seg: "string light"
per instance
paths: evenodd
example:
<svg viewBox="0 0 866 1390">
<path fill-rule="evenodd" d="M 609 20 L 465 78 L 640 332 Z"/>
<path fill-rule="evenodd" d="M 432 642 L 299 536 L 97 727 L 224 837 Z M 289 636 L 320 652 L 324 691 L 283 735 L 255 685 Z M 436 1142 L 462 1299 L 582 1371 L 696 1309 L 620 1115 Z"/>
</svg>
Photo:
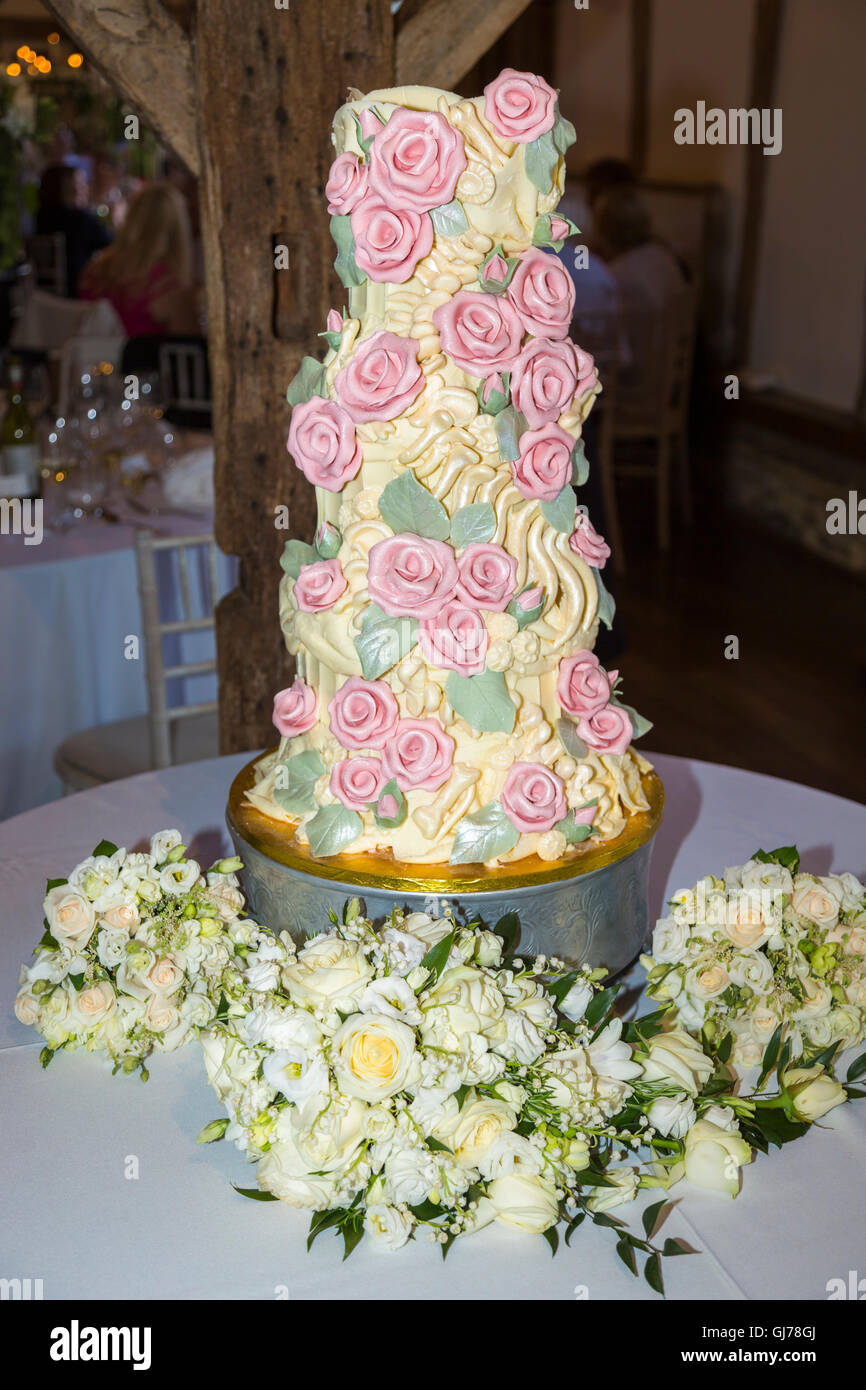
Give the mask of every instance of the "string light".
<svg viewBox="0 0 866 1390">
<path fill-rule="evenodd" d="M 60 41 L 60 35 L 57 31 L 50 33 L 47 37 L 47 42 L 51 45 L 57 45 Z"/>
<path fill-rule="evenodd" d="M 84 60 L 82 53 L 75 52 L 68 55 L 67 62 L 69 66 L 76 69 L 82 67 Z"/>
<path fill-rule="evenodd" d="M 7 64 L 6 71 L 7 76 L 16 77 L 20 75 L 22 70 L 20 64 L 16 62 Z"/>
</svg>

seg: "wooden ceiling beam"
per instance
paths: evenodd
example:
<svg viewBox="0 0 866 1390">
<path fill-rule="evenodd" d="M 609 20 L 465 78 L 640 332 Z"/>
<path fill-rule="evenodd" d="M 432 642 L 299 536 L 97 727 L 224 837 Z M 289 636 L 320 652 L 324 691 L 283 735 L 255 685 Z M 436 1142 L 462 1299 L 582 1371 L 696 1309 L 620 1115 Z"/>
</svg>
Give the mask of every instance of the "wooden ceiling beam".
<svg viewBox="0 0 866 1390">
<path fill-rule="evenodd" d="M 199 174 L 200 160 L 196 120 L 196 90 L 192 43 L 181 27 L 158 0 L 44 0 L 47 7 L 92 63 L 193 174 Z"/>
<path fill-rule="evenodd" d="M 401 23 L 401 10 L 396 17 L 395 67 L 397 84 L 428 85 L 453 90 L 464 76 L 500 36 L 529 5 L 531 0 L 424 0 L 423 4 L 411 3 Z"/>
</svg>

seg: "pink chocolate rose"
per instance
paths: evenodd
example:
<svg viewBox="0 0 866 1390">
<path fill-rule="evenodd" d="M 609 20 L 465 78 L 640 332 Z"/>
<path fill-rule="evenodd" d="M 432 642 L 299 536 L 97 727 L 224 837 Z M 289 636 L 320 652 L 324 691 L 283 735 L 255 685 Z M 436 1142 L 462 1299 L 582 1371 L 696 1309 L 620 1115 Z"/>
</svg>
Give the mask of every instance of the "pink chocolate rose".
<svg viewBox="0 0 866 1390">
<path fill-rule="evenodd" d="M 367 167 L 360 163 L 356 155 L 346 152 L 337 156 L 331 166 L 325 188 L 328 213 L 332 215 L 348 215 L 360 201 L 366 192 L 368 175 Z"/>
<path fill-rule="evenodd" d="M 507 299 L 480 292 L 460 291 L 433 312 L 433 322 L 440 335 L 442 350 L 469 376 L 483 377 L 509 368 L 518 356 L 523 336 L 523 327 L 515 309 Z"/>
<path fill-rule="evenodd" d="M 333 765 L 329 783 L 330 790 L 344 806 L 351 810 L 362 811 L 378 799 L 380 793 L 386 782 L 380 758 L 373 756 L 347 757 Z"/>
<path fill-rule="evenodd" d="M 602 754 L 623 754 L 631 742 L 633 734 L 632 724 L 625 710 L 615 704 L 608 704 L 591 716 L 579 719 L 577 726 L 578 735 L 592 751 Z"/>
<path fill-rule="evenodd" d="M 508 288 L 507 295 L 520 317 L 526 331 L 538 337 L 558 339 L 567 337 L 575 299 L 575 286 L 567 270 L 555 255 L 532 248 L 522 255 Z"/>
<path fill-rule="evenodd" d="M 468 606 L 495 612 L 503 612 L 513 595 L 516 587 L 517 561 L 500 546 L 492 543 L 475 543 L 469 545 L 462 551 L 457 564 L 458 569 L 457 596 Z"/>
<path fill-rule="evenodd" d="M 293 407 L 287 446 L 296 464 L 312 484 L 336 493 L 359 472 L 362 461 L 362 453 L 350 415 L 338 404 L 317 395 Z"/>
<path fill-rule="evenodd" d="M 552 501 L 570 481 L 572 474 L 572 453 L 575 441 L 572 436 L 554 424 L 547 424 L 538 429 L 525 431 L 519 439 L 519 457 L 511 463 L 512 474 L 516 486 L 524 497 Z"/>
<path fill-rule="evenodd" d="M 510 68 L 506 68 L 484 88 L 485 104 L 485 116 L 498 136 L 520 143 L 530 143 L 551 129 L 555 121 L 556 93 L 542 77 Z"/>
<path fill-rule="evenodd" d="M 339 401 L 352 420 L 359 423 L 374 420 L 392 420 L 409 408 L 424 386 L 424 374 L 417 360 L 418 344 L 416 340 L 399 336 L 389 331 L 378 331 L 360 343 L 346 366 L 336 375 L 334 384 Z"/>
<path fill-rule="evenodd" d="M 502 806 L 515 828 L 522 833 L 546 832 L 565 816 L 567 808 L 563 784 L 558 776 L 540 763 L 515 762 L 508 772 L 501 795 Z"/>
<path fill-rule="evenodd" d="M 433 618 L 454 595 L 457 586 L 458 568 L 453 549 L 445 542 L 428 539 L 409 533 L 403 533 L 376 543 L 369 551 L 367 583 L 369 596 L 388 616 L 401 617 Z"/>
<path fill-rule="evenodd" d="M 569 340 L 551 340 L 543 338 L 534 338 L 529 340 L 513 365 L 510 384 L 513 404 L 523 413 L 531 427 L 536 428 L 544 424 L 555 422 L 570 404 L 578 387 L 579 377 L 577 350 Z"/>
<path fill-rule="evenodd" d="M 392 735 L 398 721 L 398 706 L 390 686 L 384 681 L 368 681 L 353 675 L 347 679 L 330 702 L 328 708 L 331 731 L 343 747 L 351 749 L 381 748 Z"/>
<path fill-rule="evenodd" d="M 457 182 L 467 163 L 463 139 L 441 113 L 417 111 L 401 107 L 393 112 L 386 125 L 378 131 L 370 149 L 369 186 L 387 206 L 424 213 L 453 199 Z"/>
<path fill-rule="evenodd" d="M 580 651 L 575 656 L 563 659 L 560 663 L 557 684 L 557 698 L 562 709 L 575 718 L 589 718 L 603 708 L 609 702 L 612 686 L 619 672 L 607 673 L 600 665 L 597 655 L 589 651 Z"/>
<path fill-rule="evenodd" d="M 436 790 L 448 779 L 453 765 L 454 740 L 444 732 L 437 719 L 400 719 L 395 732 L 383 751 L 383 767 L 388 778 L 394 778 L 400 790 L 405 792 L 412 789 Z"/>
<path fill-rule="evenodd" d="M 422 654 L 429 665 L 453 670 L 466 677 L 483 671 L 489 640 L 487 629 L 475 609 L 468 607 L 455 599 L 444 605 L 435 617 L 423 620 L 419 627 L 418 636 Z"/>
<path fill-rule="evenodd" d="M 357 267 L 373 281 L 400 284 L 410 279 L 418 262 L 430 253 L 433 243 L 433 226 L 428 213 L 419 213 L 407 208 L 393 208 L 379 198 L 368 194 L 355 207 L 350 215 L 351 227 L 355 245 L 354 253 Z"/>
<path fill-rule="evenodd" d="M 277 693 L 274 699 L 273 722 L 281 737 L 291 738 L 307 731 L 316 723 L 318 699 L 315 692 L 302 679 L 296 679 L 292 686 Z"/>
<path fill-rule="evenodd" d="M 347 587 L 347 582 L 337 559 L 317 561 L 302 567 L 293 587 L 295 602 L 300 610 L 311 613 L 320 612 L 331 608 Z"/>
<path fill-rule="evenodd" d="M 594 527 L 586 510 L 578 508 L 576 516 L 576 527 L 569 540 L 570 548 L 579 555 L 590 565 L 600 570 L 603 569 L 611 553 L 610 547 Z"/>
<path fill-rule="evenodd" d="M 558 241 L 567 239 L 572 234 L 572 229 L 568 221 L 562 217 L 557 215 L 552 215 L 550 221 L 550 235 L 552 241 Z"/>
</svg>

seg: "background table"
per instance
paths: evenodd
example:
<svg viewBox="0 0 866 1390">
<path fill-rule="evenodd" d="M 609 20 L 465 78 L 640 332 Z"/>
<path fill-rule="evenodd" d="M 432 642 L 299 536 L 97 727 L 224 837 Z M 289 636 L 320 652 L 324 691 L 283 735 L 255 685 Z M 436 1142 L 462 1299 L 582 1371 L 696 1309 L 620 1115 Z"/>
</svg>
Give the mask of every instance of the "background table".
<svg viewBox="0 0 866 1390">
<path fill-rule="evenodd" d="M 142 714 L 148 709 L 143 643 L 139 660 L 126 659 L 125 640 L 129 634 L 143 638 L 134 546 L 134 526 L 86 518 L 64 532 L 45 532 L 41 545 L 26 545 L 23 535 L 0 536 L 0 631 L 3 643 L 3 672 L 0 684 L 0 820 L 60 796 L 61 786 L 53 768 L 53 750 L 67 735 L 92 726 Z M 136 523 L 150 526 L 159 535 L 178 536 L 208 532 L 212 527 L 212 516 L 168 512 Z M 181 659 L 189 661 L 207 659 L 214 647 L 211 633 L 185 634 Z M 199 677 L 185 702 L 216 698 L 216 677 Z M 235 562 L 228 557 L 219 558 L 220 596 L 234 584 Z M 170 566 L 170 556 L 159 556 L 160 570 Z M 161 596 L 164 586 L 162 573 L 158 571 Z"/>
<path fill-rule="evenodd" d="M 553 1257 L 541 1238 L 512 1235 L 496 1225 L 454 1245 L 445 1264 L 436 1248 L 420 1241 L 391 1256 L 364 1243 L 344 1265 L 341 1243 L 325 1235 L 305 1254 L 309 1216 L 276 1204 L 260 1204 L 238 1197 L 229 1185 L 254 1186 L 253 1172 L 232 1145 L 196 1146 L 196 1132 L 221 1112 L 195 1046 L 152 1062 L 149 1083 L 116 1076 L 91 1056 L 60 1056 L 43 1075 L 37 1058 L 41 1045 L 10 1011 L 19 966 L 40 936 L 44 878 L 68 871 L 104 834 L 132 848 L 160 827 L 177 826 L 207 864 L 228 845 L 221 818 L 229 782 L 244 760 L 236 757 L 167 770 L 90 791 L 19 816 L 0 827 L 0 1116 L 0 1188 L 4 1213 L 0 1229 L 0 1278 L 42 1278 L 45 1298 L 215 1298 L 599 1299 L 655 1297 L 617 1260 L 609 1233 L 586 1223 L 570 1248 Z M 703 1253 L 664 1262 L 668 1297 L 690 1299 L 825 1299 L 827 1281 L 866 1269 L 862 1171 L 866 1152 L 866 1103 L 842 1107 L 801 1141 L 745 1169 L 742 1194 L 735 1201 L 682 1184 L 675 1188 L 665 1234 L 682 1236 Z M 654 759 L 667 788 L 668 809 L 655 846 L 651 908 L 656 914 L 668 893 L 709 871 L 744 861 L 753 849 L 797 842 L 809 869 L 866 872 L 866 807 L 786 782 L 723 767 L 660 756 Z M 639 1208 L 657 1198 L 651 1193 L 619 1212 L 637 1229 Z M 130 1157 L 137 1161 L 137 1178 L 127 1178 Z"/>
</svg>

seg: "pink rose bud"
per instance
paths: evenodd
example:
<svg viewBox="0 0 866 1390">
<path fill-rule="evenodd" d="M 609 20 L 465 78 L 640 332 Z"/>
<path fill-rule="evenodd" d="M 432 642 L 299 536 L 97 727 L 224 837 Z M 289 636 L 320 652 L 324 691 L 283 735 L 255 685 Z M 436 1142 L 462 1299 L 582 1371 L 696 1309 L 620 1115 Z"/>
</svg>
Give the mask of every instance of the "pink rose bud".
<svg viewBox="0 0 866 1390">
<path fill-rule="evenodd" d="M 381 819 L 392 819 L 396 818 L 399 809 L 397 800 L 391 792 L 381 797 L 376 812 Z"/>
<path fill-rule="evenodd" d="M 376 136 L 383 128 L 383 124 L 371 108 L 364 108 L 359 114 L 360 125 L 363 138 L 365 139 Z"/>
<path fill-rule="evenodd" d="M 482 401 L 485 405 L 489 402 L 491 394 L 495 392 L 503 396 L 506 394 L 506 390 L 503 378 L 499 373 L 494 373 L 493 375 L 485 379 L 481 389 Z"/>
<path fill-rule="evenodd" d="M 331 309 L 328 314 L 326 322 L 327 331 L 337 333 L 342 332 L 343 322 L 342 315 L 336 309 Z"/>
<path fill-rule="evenodd" d="M 543 595 L 543 588 L 540 586 L 536 586 L 526 590 L 518 596 L 516 601 L 518 605 L 522 610 L 527 612 L 531 611 L 537 607 L 542 603 Z"/>
<path fill-rule="evenodd" d="M 611 553 L 610 547 L 604 539 L 595 529 L 586 511 L 578 510 L 576 520 L 576 528 L 569 540 L 570 548 L 592 566 L 599 570 L 603 569 Z"/>
<path fill-rule="evenodd" d="M 597 805 L 584 807 L 574 810 L 570 815 L 571 819 L 575 825 L 592 825 L 597 813 L 598 807 Z"/>
<path fill-rule="evenodd" d="M 488 282 L 501 283 L 507 276 L 508 268 L 506 260 L 500 255 L 496 254 L 489 259 L 483 269 L 481 278 L 483 282 Z"/>
<path fill-rule="evenodd" d="M 571 233 L 570 224 L 564 219 L 558 216 L 552 215 L 550 221 L 550 226 L 551 240 L 557 241 L 566 239 Z"/>
</svg>

